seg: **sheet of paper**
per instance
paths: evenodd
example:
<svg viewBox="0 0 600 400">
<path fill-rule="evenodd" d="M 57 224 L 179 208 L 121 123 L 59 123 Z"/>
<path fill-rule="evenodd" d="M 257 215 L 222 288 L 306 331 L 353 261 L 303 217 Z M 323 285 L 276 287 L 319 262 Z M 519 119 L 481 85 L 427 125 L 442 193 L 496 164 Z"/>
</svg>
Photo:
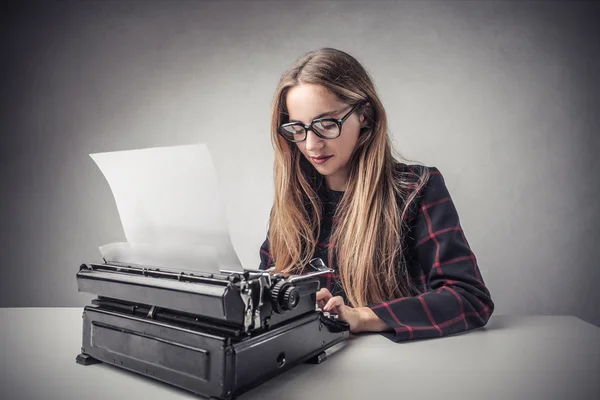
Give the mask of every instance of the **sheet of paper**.
<svg viewBox="0 0 600 400">
<path fill-rule="evenodd" d="M 210 246 L 199 246 L 185 245 L 181 246 L 173 245 L 157 245 L 122 242 L 117 242 L 104 245 L 99 248 L 103 258 L 107 262 L 116 262 L 126 264 L 137 265 L 152 268 L 170 269 L 183 272 L 207 272 L 216 273 L 220 270 L 219 259 L 214 247 Z"/>
<path fill-rule="evenodd" d="M 101 253 L 112 261 L 137 260 L 141 263 L 166 268 L 216 272 L 220 270 L 242 270 L 242 266 L 231 242 L 224 204 L 220 192 L 217 175 L 207 145 L 197 144 L 90 154 L 105 177 L 112 191 L 127 240 L 127 244 L 111 244 L 100 248 Z"/>
</svg>

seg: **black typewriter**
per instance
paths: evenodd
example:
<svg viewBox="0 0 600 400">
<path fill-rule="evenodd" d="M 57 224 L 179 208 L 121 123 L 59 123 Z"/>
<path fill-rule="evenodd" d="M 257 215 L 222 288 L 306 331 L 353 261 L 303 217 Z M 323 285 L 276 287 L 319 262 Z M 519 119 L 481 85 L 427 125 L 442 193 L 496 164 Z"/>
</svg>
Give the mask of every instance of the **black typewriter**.
<svg viewBox="0 0 600 400">
<path fill-rule="evenodd" d="M 231 399 L 302 362 L 320 363 L 326 359 L 328 350 L 350 337 L 348 324 L 316 309 L 316 293 L 319 289 L 319 276 L 329 272 L 319 259 L 311 261 L 314 271 L 302 275 L 286 276 L 264 270 L 222 271 L 215 273 L 183 272 L 116 263 L 82 264 L 76 274 L 78 290 L 99 296 L 83 310 L 83 332 L 81 353 L 76 360 L 79 364 L 86 365 L 102 362 L 144 375 L 208 398 Z"/>
</svg>

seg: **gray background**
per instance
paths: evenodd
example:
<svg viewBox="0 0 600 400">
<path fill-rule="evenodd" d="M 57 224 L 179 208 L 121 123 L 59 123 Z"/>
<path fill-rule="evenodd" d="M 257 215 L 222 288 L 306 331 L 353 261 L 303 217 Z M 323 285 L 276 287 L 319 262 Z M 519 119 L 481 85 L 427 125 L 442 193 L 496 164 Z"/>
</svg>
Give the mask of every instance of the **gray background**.
<svg viewBox="0 0 600 400">
<path fill-rule="evenodd" d="M 245 1 L 241 2 L 91 2 L 51 1 L 37 4 L 3 3 L 2 20 L 0 191 L 2 195 L 0 306 L 85 306 L 91 297 L 77 292 L 74 276 L 81 262 L 100 261 L 98 245 L 125 239 L 109 187 L 90 157 L 90 153 L 203 142 L 209 145 L 221 180 L 234 247 L 245 265 L 258 266 L 258 249 L 266 233 L 268 213 L 272 203 L 272 149 L 269 136 L 270 103 L 279 75 L 302 53 L 323 46 L 338 47 L 356 56 L 372 74 L 389 116 L 392 137 L 398 150 L 406 157 L 441 169 L 459 212 L 463 226 L 500 314 L 571 314 L 600 326 L 600 296 L 596 288 L 600 275 L 597 246 L 600 239 L 599 186 L 599 109 L 600 32 L 595 26 L 600 15 L 595 3 L 446 1 L 442 2 Z"/>
</svg>

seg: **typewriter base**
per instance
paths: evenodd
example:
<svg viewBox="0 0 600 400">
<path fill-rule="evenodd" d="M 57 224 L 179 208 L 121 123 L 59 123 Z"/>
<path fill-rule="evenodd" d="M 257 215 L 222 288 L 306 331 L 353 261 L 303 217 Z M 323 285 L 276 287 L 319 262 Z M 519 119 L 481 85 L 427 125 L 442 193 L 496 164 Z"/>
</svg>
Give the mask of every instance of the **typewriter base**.
<svg viewBox="0 0 600 400">
<path fill-rule="evenodd" d="M 208 398 L 229 400 L 303 362 L 320 363 L 326 359 L 325 350 L 348 338 L 348 330 L 316 311 L 262 333 L 242 338 L 228 337 L 189 327 L 167 323 L 92 306 L 87 306 L 83 313 L 83 339 L 82 352 L 77 358 L 77 364 L 90 365 L 99 362 L 104 362 L 169 384 Z"/>
<path fill-rule="evenodd" d="M 76 361 L 77 363 L 85 366 L 89 365 L 93 365 L 102 362 L 99 360 L 94 358 L 87 354 L 82 353 L 77 356 Z"/>
</svg>

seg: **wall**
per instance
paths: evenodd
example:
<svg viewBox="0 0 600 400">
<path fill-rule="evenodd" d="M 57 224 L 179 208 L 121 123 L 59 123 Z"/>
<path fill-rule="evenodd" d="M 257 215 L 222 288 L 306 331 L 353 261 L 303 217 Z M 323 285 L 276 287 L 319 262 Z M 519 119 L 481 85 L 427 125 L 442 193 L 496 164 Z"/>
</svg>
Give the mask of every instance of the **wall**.
<svg viewBox="0 0 600 400">
<path fill-rule="evenodd" d="M 3 3 L 1 121 L 1 252 L 0 306 L 84 306 L 92 297 L 76 291 L 75 274 L 81 262 L 99 261 L 98 245 L 125 239 L 114 201 L 104 178 L 90 158 L 89 153 L 201 142 L 209 144 L 222 182 L 233 243 L 245 265 L 258 265 L 258 249 L 264 238 L 272 196 L 272 150 L 269 135 L 270 104 L 279 75 L 302 53 L 323 46 L 338 47 L 356 56 L 372 74 L 389 116 L 391 135 L 403 156 L 441 169 L 460 214 L 464 230 L 476 254 L 500 314 L 571 314 L 600 325 L 599 264 L 596 248 L 600 239 L 599 178 L 599 59 L 598 7 L 591 3 L 561 2 L 320 2 L 86 2 L 54 1 L 37 4 Z"/>
</svg>

